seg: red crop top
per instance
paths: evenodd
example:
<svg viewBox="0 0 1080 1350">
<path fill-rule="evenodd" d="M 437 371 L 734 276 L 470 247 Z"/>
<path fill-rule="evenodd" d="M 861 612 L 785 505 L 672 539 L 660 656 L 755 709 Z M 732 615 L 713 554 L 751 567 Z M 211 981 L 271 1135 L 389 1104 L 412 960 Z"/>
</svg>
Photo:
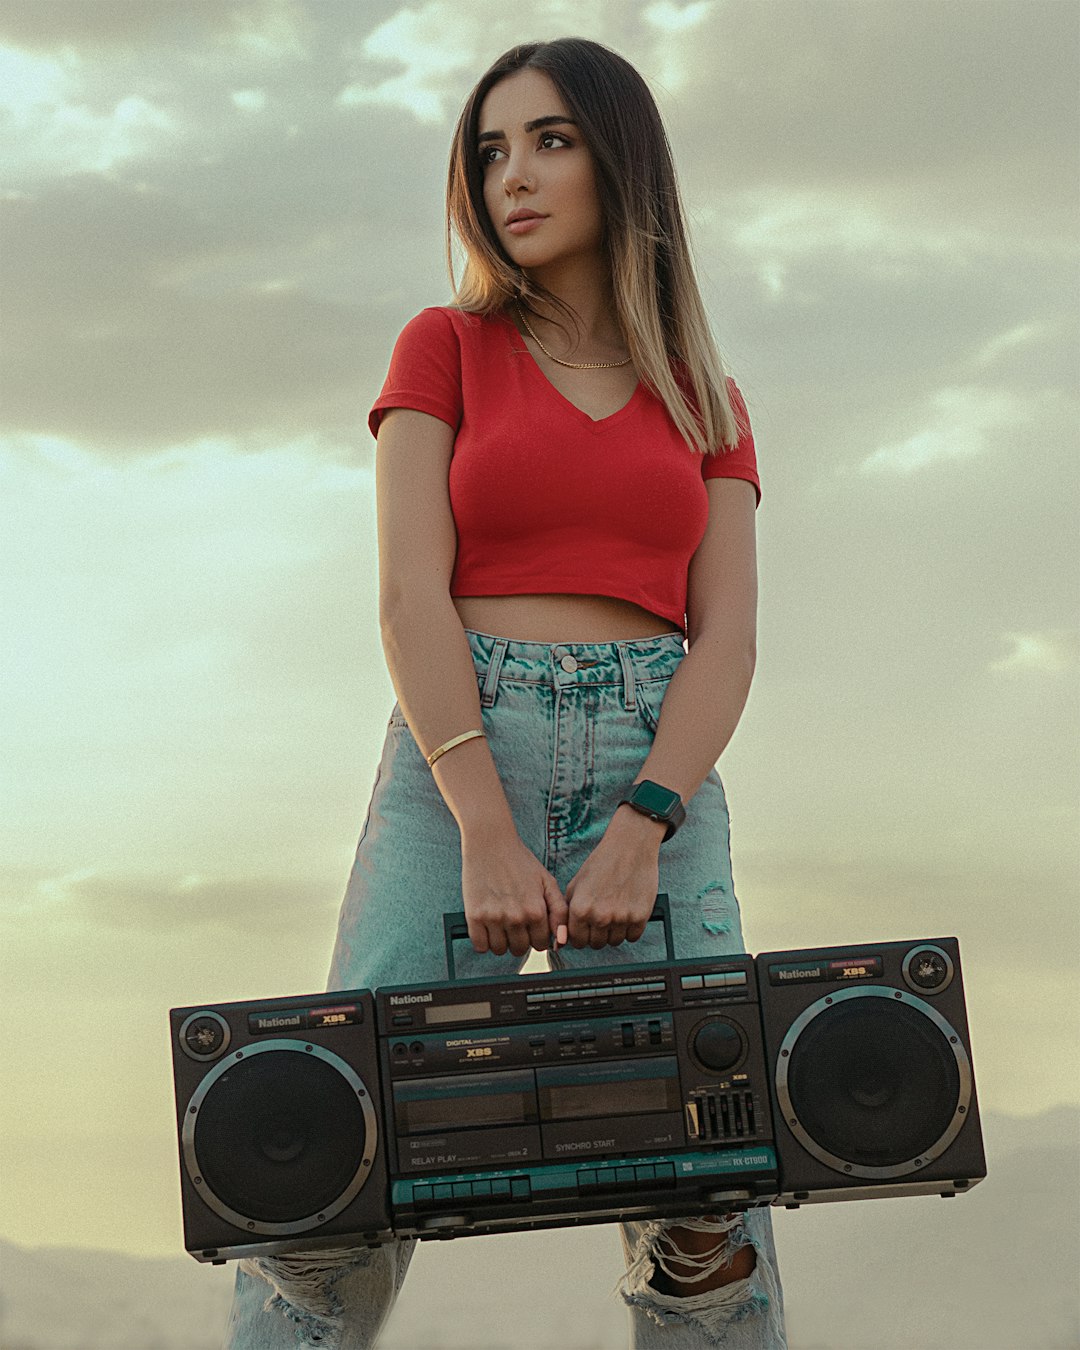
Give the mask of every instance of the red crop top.
<svg viewBox="0 0 1080 1350">
<path fill-rule="evenodd" d="M 753 442 L 740 393 L 730 381 L 732 404 L 746 429 L 735 447 L 711 456 L 692 451 L 675 427 L 663 403 L 640 382 L 624 408 L 596 422 L 559 393 L 543 373 L 508 317 L 486 318 L 448 307 L 426 308 L 405 326 L 395 346 L 384 386 L 369 415 L 369 427 L 376 436 L 384 409 L 405 407 L 439 417 L 457 432 L 449 472 L 449 494 L 459 542 L 449 592 L 454 596 L 554 593 L 595 594 L 628 600 L 685 628 L 688 566 L 704 534 L 709 514 L 705 478 L 720 476 L 747 479 L 761 495 Z"/>
</svg>

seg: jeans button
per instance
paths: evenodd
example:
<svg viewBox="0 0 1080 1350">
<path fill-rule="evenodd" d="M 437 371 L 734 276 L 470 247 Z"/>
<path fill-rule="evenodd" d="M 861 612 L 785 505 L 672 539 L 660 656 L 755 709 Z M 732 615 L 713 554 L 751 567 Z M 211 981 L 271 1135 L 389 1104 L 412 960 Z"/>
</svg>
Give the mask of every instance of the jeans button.
<svg viewBox="0 0 1080 1350">
<path fill-rule="evenodd" d="M 571 655 L 567 654 L 561 658 L 560 664 L 563 670 L 569 673 L 575 672 L 578 668 L 577 660 Z"/>
</svg>

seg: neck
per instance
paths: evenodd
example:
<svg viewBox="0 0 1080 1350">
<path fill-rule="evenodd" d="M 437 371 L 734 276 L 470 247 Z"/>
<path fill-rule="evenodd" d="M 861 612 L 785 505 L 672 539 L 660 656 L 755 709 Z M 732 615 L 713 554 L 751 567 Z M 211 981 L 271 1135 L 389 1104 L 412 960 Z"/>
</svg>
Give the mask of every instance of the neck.
<svg viewBox="0 0 1080 1350">
<path fill-rule="evenodd" d="M 571 260 L 555 267 L 533 269 L 528 275 L 568 306 L 577 317 L 580 327 L 580 342 L 584 344 L 606 346 L 625 351 L 625 342 L 616 317 L 614 293 L 610 277 L 590 260 Z M 543 323 L 566 322 L 545 304 L 537 305 Z"/>
</svg>

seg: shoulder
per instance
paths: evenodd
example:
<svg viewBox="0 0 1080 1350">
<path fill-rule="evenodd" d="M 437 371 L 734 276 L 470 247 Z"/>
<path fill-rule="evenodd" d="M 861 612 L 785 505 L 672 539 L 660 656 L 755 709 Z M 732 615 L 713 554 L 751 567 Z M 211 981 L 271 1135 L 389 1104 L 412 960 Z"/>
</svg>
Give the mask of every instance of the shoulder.
<svg viewBox="0 0 1080 1350">
<path fill-rule="evenodd" d="M 430 306 L 423 309 L 405 324 L 402 332 L 448 337 L 452 335 L 460 339 L 485 335 L 496 330 L 500 323 L 504 322 L 499 314 L 488 316 L 463 310 L 454 306 Z"/>
</svg>

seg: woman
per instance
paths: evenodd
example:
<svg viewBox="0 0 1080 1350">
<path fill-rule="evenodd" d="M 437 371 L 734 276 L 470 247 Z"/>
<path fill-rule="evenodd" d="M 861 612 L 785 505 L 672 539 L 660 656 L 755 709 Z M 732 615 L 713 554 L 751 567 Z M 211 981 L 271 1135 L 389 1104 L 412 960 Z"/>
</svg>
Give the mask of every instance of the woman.
<svg viewBox="0 0 1080 1350">
<path fill-rule="evenodd" d="M 448 215 L 467 256 L 454 307 L 426 309 L 403 329 L 369 423 L 376 435 L 381 627 L 396 703 L 341 916 L 328 987 L 365 987 L 446 979 L 440 917 L 464 907 L 470 940 L 456 963 L 459 978 L 518 970 L 530 949 L 548 952 L 557 969 L 663 959 L 646 923 L 658 891 L 669 893 L 677 956 L 724 955 L 745 950 L 730 872 L 727 805 L 714 765 L 736 727 L 753 676 L 756 599 L 754 517 L 759 491 L 752 440 L 739 393 L 722 373 L 693 276 L 671 158 L 658 112 L 643 79 L 620 56 L 591 41 L 568 39 L 513 48 L 481 78 L 459 118 L 449 168 Z M 637 1348 L 775 1350 L 786 1342 L 769 1211 L 622 1226 L 628 1269 L 621 1286 Z M 229 1342 L 230 1350 L 268 1350 L 301 1344 L 352 1350 L 373 1346 L 400 1287 L 415 1243 L 242 1263 Z M 655 783 L 651 804 L 633 800 L 637 783 Z"/>
</svg>

